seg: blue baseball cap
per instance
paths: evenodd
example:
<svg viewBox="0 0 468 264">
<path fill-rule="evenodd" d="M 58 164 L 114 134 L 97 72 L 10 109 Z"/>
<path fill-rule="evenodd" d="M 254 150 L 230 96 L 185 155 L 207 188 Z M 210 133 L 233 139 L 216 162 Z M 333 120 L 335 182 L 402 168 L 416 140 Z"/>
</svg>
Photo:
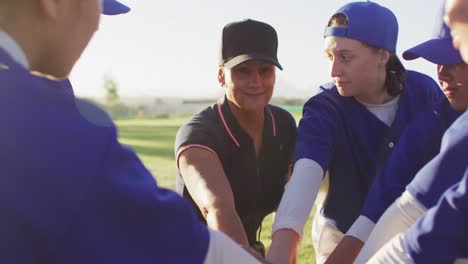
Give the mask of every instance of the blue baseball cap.
<svg viewBox="0 0 468 264">
<path fill-rule="evenodd" d="M 103 0 L 103 5 L 102 14 L 109 15 L 115 15 L 127 13 L 130 11 L 130 8 L 127 6 L 115 0 Z"/>
<path fill-rule="evenodd" d="M 407 60 L 412 60 L 421 57 L 433 63 L 441 65 L 446 65 L 457 64 L 462 62 L 462 58 L 458 50 L 454 48 L 449 27 L 444 23 L 442 18 L 444 12 L 442 12 L 433 38 L 407 50 L 403 54 L 403 58 Z"/>
<path fill-rule="evenodd" d="M 347 27 L 333 26 L 328 26 L 325 30 L 324 37 L 331 36 L 343 37 L 357 40 L 372 46 L 385 49 L 395 54 L 398 35 L 398 23 L 396 17 L 391 10 L 376 3 L 369 1 L 364 2 L 352 2 L 343 6 L 334 13 L 336 14 L 341 13 L 347 17 L 348 23 Z"/>
</svg>

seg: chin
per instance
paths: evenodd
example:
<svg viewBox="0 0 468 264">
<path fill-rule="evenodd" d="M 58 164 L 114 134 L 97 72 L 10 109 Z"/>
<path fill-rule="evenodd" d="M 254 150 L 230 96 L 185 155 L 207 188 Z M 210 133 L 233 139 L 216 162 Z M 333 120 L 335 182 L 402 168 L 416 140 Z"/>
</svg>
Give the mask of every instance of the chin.
<svg viewBox="0 0 468 264">
<path fill-rule="evenodd" d="M 337 87 L 338 93 L 342 96 L 353 96 L 353 94 L 346 90 L 345 90 L 341 87 Z"/>
<path fill-rule="evenodd" d="M 457 102 L 457 100 L 449 99 L 449 101 L 453 109 L 455 109 L 457 111 L 465 111 L 468 107 L 468 103 Z"/>
</svg>

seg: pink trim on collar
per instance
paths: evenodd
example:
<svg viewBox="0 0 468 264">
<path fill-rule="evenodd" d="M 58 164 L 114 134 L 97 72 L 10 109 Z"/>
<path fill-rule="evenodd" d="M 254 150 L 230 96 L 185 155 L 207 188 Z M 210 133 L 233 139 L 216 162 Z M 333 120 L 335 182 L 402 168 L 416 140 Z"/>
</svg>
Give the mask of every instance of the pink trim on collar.
<svg viewBox="0 0 468 264">
<path fill-rule="evenodd" d="M 181 171 L 180 170 L 179 165 L 179 159 L 181 154 L 185 151 L 191 148 L 201 148 L 206 150 L 212 153 L 217 156 L 218 156 L 216 152 L 210 148 L 206 146 L 198 144 L 190 144 L 192 145 L 187 145 L 180 148 L 179 149 L 176 156 L 176 162 L 177 170 Z"/>
<path fill-rule="evenodd" d="M 267 109 L 271 117 L 272 121 L 273 136 L 276 137 L 276 124 L 275 119 L 271 111 L 267 105 Z"/>
<path fill-rule="evenodd" d="M 218 112 L 221 118 L 223 124 L 226 130 L 233 141 L 237 147 L 240 147 L 240 145 L 239 143 L 231 132 L 224 118 L 223 114 L 221 110 L 221 105 L 218 101 L 217 106 Z"/>
</svg>

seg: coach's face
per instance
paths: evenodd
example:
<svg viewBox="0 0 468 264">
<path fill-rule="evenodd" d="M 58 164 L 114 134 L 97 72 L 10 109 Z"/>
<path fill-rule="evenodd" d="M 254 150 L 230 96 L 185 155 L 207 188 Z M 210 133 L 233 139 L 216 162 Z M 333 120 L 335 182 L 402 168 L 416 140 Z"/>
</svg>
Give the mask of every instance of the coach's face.
<svg viewBox="0 0 468 264">
<path fill-rule="evenodd" d="M 385 66 L 388 60 L 388 52 L 374 49 L 366 45 L 359 41 L 347 38 L 330 36 L 325 38 L 325 53 L 329 59 L 330 71 L 331 76 L 339 92 L 343 96 L 353 96 L 365 102 L 369 102 L 369 95 L 375 95 L 386 91 L 383 86 L 385 79 Z"/>
<path fill-rule="evenodd" d="M 218 80 L 226 89 L 226 97 L 237 108 L 248 111 L 262 111 L 272 97 L 276 75 L 275 67 L 273 64 L 259 60 L 251 60 L 235 66 L 231 69 L 224 68 L 220 68 L 218 74 Z"/>
<path fill-rule="evenodd" d="M 464 110 L 468 108 L 468 65 L 462 62 L 461 63 L 452 65 L 438 65 L 438 78 L 444 92 L 449 101 L 453 108 L 460 111 Z"/>
<path fill-rule="evenodd" d="M 447 0 L 445 9 L 446 11 L 446 15 L 444 19 L 447 24 L 451 28 L 451 32 L 454 46 L 459 49 L 462 56 L 465 62 L 468 63 L 468 1 L 460 0 Z"/>
</svg>

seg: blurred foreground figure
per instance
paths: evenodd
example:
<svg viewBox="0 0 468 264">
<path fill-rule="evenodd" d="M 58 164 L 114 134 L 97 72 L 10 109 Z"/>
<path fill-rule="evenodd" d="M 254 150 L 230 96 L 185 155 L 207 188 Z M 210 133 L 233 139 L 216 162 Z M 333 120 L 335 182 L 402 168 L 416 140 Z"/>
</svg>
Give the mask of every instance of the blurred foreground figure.
<svg viewBox="0 0 468 264">
<path fill-rule="evenodd" d="M 0 132 L 0 263 L 258 263 L 257 260 L 220 232 L 210 231 L 198 221 L 190 205 L 176 193 L 158 187 L 152 176 L 145 168 L 133 151 L 119 144 L 115 126 L 105 112 L 90 103 L 75 98 L 69 82 L 65 79 L 98 27 L 101 12 L 110 15 L 129 12 L 129 8 L 119 2 L 111 0 L 0 0 L 0 120 L 3 125 Z"/>
</svg>

